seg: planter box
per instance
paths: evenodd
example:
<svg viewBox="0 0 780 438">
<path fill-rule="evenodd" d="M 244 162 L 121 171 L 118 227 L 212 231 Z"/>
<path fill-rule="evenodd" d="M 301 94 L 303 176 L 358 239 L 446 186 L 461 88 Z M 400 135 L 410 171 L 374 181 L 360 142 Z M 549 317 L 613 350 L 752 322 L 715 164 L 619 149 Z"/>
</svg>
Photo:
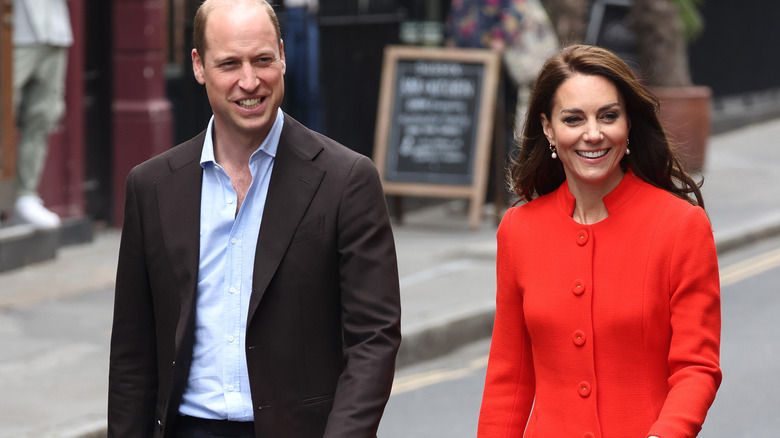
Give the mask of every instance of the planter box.
<svg viewBox="0 0 780 438">
<path fill-rule="evenodd" d="M 689 172 L 696 173 L 702 173 L 704 166 L 708 139 L 710 134 L 711 116 L 710 112 L 712 96 L 711 88 L 704 86 L 691 86 L 689 87 L 651 87 L 650 91 L 656 95 L 660 102 L 660 116 L 661 122 L 672 144 L 678 151 Z"/>
</svg>

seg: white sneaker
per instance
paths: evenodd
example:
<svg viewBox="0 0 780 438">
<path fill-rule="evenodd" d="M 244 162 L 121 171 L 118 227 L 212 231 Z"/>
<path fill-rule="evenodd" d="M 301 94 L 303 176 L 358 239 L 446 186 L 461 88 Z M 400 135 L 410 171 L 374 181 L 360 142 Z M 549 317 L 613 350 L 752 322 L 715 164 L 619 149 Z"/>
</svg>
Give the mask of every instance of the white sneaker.
<svg viewBox="0 0 780 438">
<path fill-rule="evenodd" d="M 22 223 L 28 223 L 39 229 L 54 229 L 59 227 L 61 223 L 59 216 L 44 207 L 43 202 L 39 197 L 35 196 L 25 195 L 18 198 L 15 204 L 15 220 Z"/>
</svg>

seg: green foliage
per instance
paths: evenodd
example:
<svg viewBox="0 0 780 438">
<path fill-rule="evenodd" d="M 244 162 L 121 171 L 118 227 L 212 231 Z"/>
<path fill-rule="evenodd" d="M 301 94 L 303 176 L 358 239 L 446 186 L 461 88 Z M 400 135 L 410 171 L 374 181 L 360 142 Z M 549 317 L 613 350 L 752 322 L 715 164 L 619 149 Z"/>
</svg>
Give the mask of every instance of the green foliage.
<svg viewBox="0 0 780 438">
<path fill-rule="evenodd" d="M 671 0 L 678 8 L 680 16 L 684 26 L 685 36 L 687 41 L 693 41 L 702 33 L 704 26 L 703 18 L 698 8 L 703 2 L 703 0 Z"/>
</svg>

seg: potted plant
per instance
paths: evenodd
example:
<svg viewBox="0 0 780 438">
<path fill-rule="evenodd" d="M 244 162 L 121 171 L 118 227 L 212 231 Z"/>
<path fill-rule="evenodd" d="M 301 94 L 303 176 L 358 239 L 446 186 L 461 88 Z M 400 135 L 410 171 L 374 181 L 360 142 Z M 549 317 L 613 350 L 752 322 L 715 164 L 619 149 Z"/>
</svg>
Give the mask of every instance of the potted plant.
<svg viewBox="0 0 780 438">
<path fill-rule="evenodd" d="M 629 13 L 628 21 L 635 35 L 641 73 L 645 82 L 659 99 L 661 104 L 661 120 L 672 142 L 677 146 L 683 160 L 691 172 L 702 172 L 710 129 L 711 88 L 704 86 L 697 86 L 692 83 L 688 61 L 688 43 L 699 35 L 703 28 L 703 21 L 697 6 L 703 0 L 633 0 Z"/>
</svg>

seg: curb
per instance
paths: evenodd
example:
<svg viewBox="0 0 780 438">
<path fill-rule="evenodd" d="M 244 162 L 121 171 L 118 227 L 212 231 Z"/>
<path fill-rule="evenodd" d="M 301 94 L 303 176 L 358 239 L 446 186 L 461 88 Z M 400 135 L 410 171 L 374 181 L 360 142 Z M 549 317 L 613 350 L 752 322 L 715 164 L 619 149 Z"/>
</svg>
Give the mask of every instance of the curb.
<svg viewBox="0 0 780 438">
<path fill-rule="evenodd" d="M 476 309 L 472 308 L 455 314 L 437 318 L 410 327 L 402 332 L 403 339 L 396 360 L 396 367 L 400 368 L 441 356 L 471 342 L 477 341 L 491 336 L 495 312 L 495 303 L 491 301 L 483 304 Z"/>
<path fill-rule="evenodd" d="M 734 250 L 753 242 L 763 239 L 780 235 L 780 211 L 776 211 L 766 216 L 751 221 L 750 224 L 740 227 L 725 230 L 715 233 L 715 241 L 718 255 Z"/>
</svg>

